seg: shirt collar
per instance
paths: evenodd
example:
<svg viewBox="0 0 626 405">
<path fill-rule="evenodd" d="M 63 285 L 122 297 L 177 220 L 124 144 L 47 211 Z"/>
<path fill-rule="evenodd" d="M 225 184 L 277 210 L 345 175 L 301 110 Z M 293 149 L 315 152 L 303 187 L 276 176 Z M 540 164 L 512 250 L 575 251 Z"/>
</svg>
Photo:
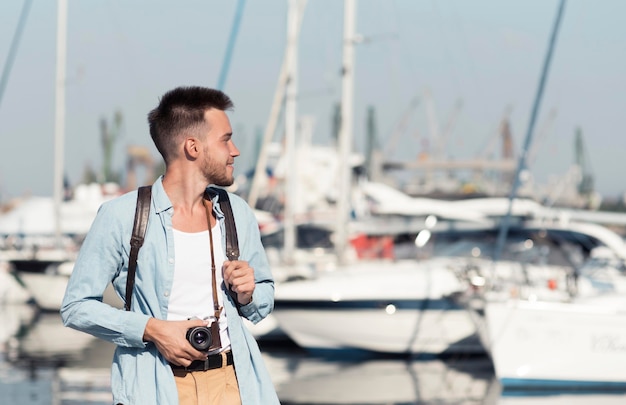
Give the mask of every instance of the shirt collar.
<svg viewBox="0 0 626 405">
<path fill-rule="evenodd" d="M 160 213 L 168 210 L 172 208 L 172 204 L 164 189 L 162 182 L 164 176 L 159 176 L 155 182 L 152 187 L 152 198 L 156 213 Z M 223 216 L 219 203 L 219 194 L 209 191 L 213 205 L 214 209 L 218 214 L 219 216 Z"/>
</svg>

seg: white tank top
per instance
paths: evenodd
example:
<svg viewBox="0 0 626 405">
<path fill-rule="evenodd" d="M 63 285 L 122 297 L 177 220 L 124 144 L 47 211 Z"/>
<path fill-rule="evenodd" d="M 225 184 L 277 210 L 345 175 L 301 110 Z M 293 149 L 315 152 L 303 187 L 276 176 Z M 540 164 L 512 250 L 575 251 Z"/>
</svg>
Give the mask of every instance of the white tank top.
<svg viewBox="0 0 626 405">
<path fill-rule="evenodd" d="M 193 233 L 184 232 L 174 229 L 175 265 L 173 283 L 169 300 L 167 320 L 184 320 L 194 317 L 214 320 L 214 312 L 212 284 L 210 241 L 208 231 Z M 216 267 L 216 284 L 218 288 L 217 294 L 220 307 L 223 307 L 223 295 L 219 288 L 223 280 L 222 269 L 225 256 L 222 248 L 221 229 L 217 224 L 212 230 L 214 258 Z M 219 317 L 220 335 L 223 350 L 230 347 L 230 341 L 228 335 L 226 313 L 222 310 Z"/>
</svg>

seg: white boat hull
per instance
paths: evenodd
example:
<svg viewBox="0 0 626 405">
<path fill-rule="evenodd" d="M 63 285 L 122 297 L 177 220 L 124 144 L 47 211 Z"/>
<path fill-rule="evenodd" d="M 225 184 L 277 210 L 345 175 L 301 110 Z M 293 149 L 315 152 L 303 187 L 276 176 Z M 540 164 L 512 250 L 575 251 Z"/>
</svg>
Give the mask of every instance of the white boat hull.
<svg viewBox="0 0 626 405">
<path fill-rule="evenodd" d="M 39 308 L 45 311 L 52 311 L 56 312 L 60 310 L 65 293 L 73 267 L 73 262 L 66 262 L 57 266 L 57 271 L 41 272 L 32 272 L 18 271 L 18 277 L 21 280 Z M 103 297 L 103 301 L 108 304 L 117 308 L 123 308 L 123 302 L 117 295 L 110 283 L 105 290 Z"/>
<path fill-rule="evenodd" d="M 61 304 L 68 281 L 68 277 L 63 275 L 51 275 L 43 273 L 31 273 L 25 272 L 18 275 L 32 296 L 35 302 L 39 308 L 45 311 L 56 311 L 60 310 Z"/>
<path fill-rule="evenodd" d="M 284 333 L 280 328 L 276 319 L 273 314 L 269 314 L 268 316 L 258 323 L 254 324 L 246 319 L 244 317 L 244 323 L 255 339 L 260 340 L 283 340 L 288 339 Z"/>
<path fill-rule="evenodd" d="M 27 304 L 32 298 L 29 292 L 15 279 L 13 275 L 6 270 L 0 267 L 0 306 L 20 304 Z"/>
<path fill-rule="evenodd" d="M 361 262 L 354 264 L 352 269 L 341 270 L 317 279 L 282 283 L 278 285 L 276 290 L 274 315 L 283 331 L 300 346 L 312 350 L 342 350 L 355 349 L 385 353 L 410 354 L 441 354 L 445 352 L 485 352 L 476 335 L 476 329 L 468 311 L 456 302 L 452 296 L 464 288 L 453 274 L 440 266 L 427 267 L 413 261 L 406 262 Z"/>
<path fill-rule="evenodd" d="M 358 309 L 341 309 L 333 308 L 278 310 L 275 314 L 284 332 L 300 346 L 312 350 L 335 350 L 358 349 L 384 353 L 439 354 L 446 352 L 471 352 L 480 353 L 484 351 L 474 334 L 475 330 L 472 322 L 465 310 L 451 307 L 438 309 L 401 309 L 390 315 L 385 308 L 398 305 L 389 302 L 380 308 Z M 355 306 L 369 305 L 365 302 L 351 302 Z"/>
<path fill-rule="evenodd" d="M 603 389 L 626 388 L 626 311 L 616 306 L 602 306 L 577 303 L 512 301 L 508 302 L 491 302 L 486 304 L 485 313 L 489 344 L 489 351 L 494 364 L 496 376 L 504 388 L 532 386 L 562 388 L 598 388 Z"/>
</svg>

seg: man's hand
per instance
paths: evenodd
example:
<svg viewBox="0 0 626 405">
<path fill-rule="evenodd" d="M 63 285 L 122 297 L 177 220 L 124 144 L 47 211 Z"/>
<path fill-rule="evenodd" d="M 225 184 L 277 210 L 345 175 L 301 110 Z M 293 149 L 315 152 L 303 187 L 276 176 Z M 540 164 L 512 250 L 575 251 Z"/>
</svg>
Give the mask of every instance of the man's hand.
<svg viewBox="0 0 626 405">
<path fill-rule="evenodd" d="M 153 342 L 161 354 L 171 363 L 182 366 L 189 366 L 193 360 L 205 360 L 208 354 L 195 350 L 187 340 L 186 335 L 187 330 L 193 327 L 208 326 L 208 322 L 203 320 L 196 319 L 184 321 L 169 321 L 150 318 L 146 326 L 143 337 L 144 341 Z"/>
<path fill-rule="evenodd" d="M 249 265 L 247 261 L 225 261 L 223 267 L 223 277 L 226 284 L 231 290 L 237 294 L 237 301 L 242 305 L 246 305 L 251 302 L 253 292 L 255 288 L 254 270 Z"/>
</svg>

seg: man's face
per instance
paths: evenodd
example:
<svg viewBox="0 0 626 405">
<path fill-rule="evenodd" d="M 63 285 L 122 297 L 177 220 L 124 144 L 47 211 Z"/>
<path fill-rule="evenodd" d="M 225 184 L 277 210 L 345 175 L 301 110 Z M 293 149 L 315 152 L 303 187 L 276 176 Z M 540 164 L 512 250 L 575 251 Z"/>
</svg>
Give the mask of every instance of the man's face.
<svg viewBox="0 0 626 405">
<path fill-rule="evenodd" d="M 225 112 L 214 109 L 210 109 L 205 114 L 205 119 L 209 124 L 210 128 L 206 135 L 203 152 L 204 157 L 201 169 L 208 182 L 220 186 L 229 186 L 233 184 L 234 180 L 234 158 L 239 156 L 240 152 L 234 144 L 232 140 L 232 129 L 228 117 Z"/>
</svg>

